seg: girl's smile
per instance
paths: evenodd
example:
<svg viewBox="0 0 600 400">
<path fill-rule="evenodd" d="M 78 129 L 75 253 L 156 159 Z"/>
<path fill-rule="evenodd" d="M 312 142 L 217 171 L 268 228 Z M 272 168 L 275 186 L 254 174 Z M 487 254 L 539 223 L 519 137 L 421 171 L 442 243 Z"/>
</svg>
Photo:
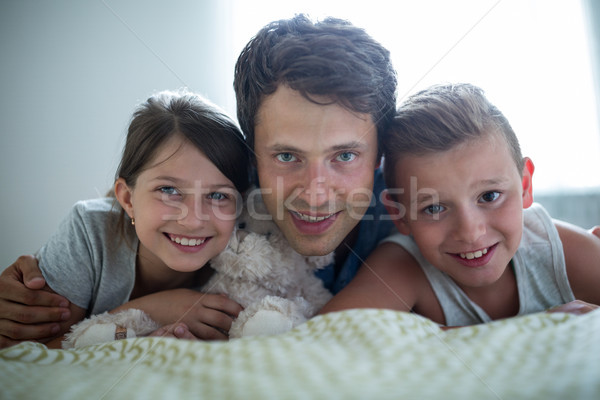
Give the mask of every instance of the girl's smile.
<svg viewBox="0 0 600 400">
<path fill-rule="evenodd" d="M 125 208 L 130 216 L 135 219 L 135 228 L 140 242 L 139 249 L 140 261 L 142 269 L 168 268 L 175 271 L 186 272 L 194 271 L 201 267 L 225 248 L 233 231 L 236 217 L 236 192 L 234 184 L 199 150 L 178 135 L 170 139 L 160 148 L 150 166 L 141 172 L 133 188 L 127 188 L 130 197 Z"/>
</svg>

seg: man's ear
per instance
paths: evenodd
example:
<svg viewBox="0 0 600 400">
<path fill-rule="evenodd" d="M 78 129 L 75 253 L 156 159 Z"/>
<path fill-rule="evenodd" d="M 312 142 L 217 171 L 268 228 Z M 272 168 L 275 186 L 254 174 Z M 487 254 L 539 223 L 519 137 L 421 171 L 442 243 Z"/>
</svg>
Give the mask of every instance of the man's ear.
<svg viewBox="0 0 600 400">
<path fill-rule="evenodd" d="M 523 158 L 524 164 L 522 175 L 523 199 L 523 209 L 529 208 L 533 202 L 532 181 L 532 177 L 534 172 L 534 165 L 531 159 L 527 157 Z"/>
<path fill-rule="evenodd" d="M 407 222 L 407 213 L 404 205 L 396 201 L 386 188 L 382 193 L 382 199 L 385 207 L 392 221 L 396 227 L 399 232 L 405 235 L 410 235 L 410 228 Z"/>
<path fill-rule="evenodd" d="M 134 218 L 134 215 L 132 201 L 132 191 L 126 183 L 123 178 L 118 178 L 115 183 L 114 188 L 115 197 L 130 218 Z"/>
</svg>

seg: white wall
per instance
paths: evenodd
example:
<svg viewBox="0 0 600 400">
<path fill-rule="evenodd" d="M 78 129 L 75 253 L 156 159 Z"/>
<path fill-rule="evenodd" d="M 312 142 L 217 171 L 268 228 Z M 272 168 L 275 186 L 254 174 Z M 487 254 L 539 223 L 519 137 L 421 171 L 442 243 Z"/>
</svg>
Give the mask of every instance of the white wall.
<svg viewBox="0 0 600 400">
<path fill-rule="evenodd" d="M 215 0 L 206 1 L 180 0 L 175 2 L 118 0 L 89 1 L 71 0 L 25 0 L 0 2 L 0 186 L 3 190 L 0 195 L 0 270 L 11 264 L 20 254 L 32 254 L 49 238 L 75 201 L 104 195 L 112 184 L 129 118 L 136 105 L 155 91 L 185 87 L 204 95 L 233 114 L 235 110 L 232 85 L 234 61 L 240 49 L 233 49 L 227 29 L 220 28 L 230 26 L 231 1 Z"/>
</svg>

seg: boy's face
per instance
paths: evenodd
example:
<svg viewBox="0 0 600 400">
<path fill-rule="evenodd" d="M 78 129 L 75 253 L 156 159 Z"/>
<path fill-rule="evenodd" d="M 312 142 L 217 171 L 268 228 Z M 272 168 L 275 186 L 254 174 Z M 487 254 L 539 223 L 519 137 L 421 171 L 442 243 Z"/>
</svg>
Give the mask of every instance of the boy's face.
<svg viewBox="0 0 600 400">
<path fill-rule="evenodd" d="M 450 275 L 462 289 L 489 286 L 499 279 L 519 246 L 522 234 L 522 209 L 531 206 L 531 176 L 534 165 L 527 159 L 523 175 L 518 171 L 504 139 L 494 134 L 488 134 L 479 139 L 470 141 L 443 152 L 432 153 L 424 156 L 403 156 L 395 167 L 398 186 L 406 191 L 400 195 L 401 204 L 406 208 L 406 215 L 396 225 L 403 234 L 412 234 L 424 257 L 434 266 Z"/>
<path fill-rule="evenodd" d="M 353 113 L 336 104 L 320 105 L 308 101 L 300 93 L 282 85 L 274 93 L 266 97 L 259 108 L 255 130 L 255 154 L 260 185 L 265 205 L 292 247 L 302 255 L 322 255 L 333 251 L 359 222 L 366 211 L 372 196 L 374 171 L 377 166 L 377 142 L 376 127 L 369 115 Z"/>
</svg>

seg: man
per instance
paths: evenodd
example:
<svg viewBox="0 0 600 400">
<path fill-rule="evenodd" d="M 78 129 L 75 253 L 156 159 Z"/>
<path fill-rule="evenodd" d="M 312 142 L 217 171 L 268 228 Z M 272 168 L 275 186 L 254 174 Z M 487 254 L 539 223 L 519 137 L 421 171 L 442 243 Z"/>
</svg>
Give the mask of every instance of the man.
<svg viewBox="0 0 600 400">
<path fill-rule="evenodd" d="M 322 255 L 335 251 L 335 263 L 319 273 L 326 286 L 335 294 L 350 281 L 361 263 L 380 240 L 388 235 L 393 226 L 386 218 L 379 196 L 384 186 L 378 166 L 382 154 L 377 143 L 395 114 L 396 74 L 391 64 L 389 52 L 363 30 L 341 20 L 329 19 L 315 23 L 302 15 L 268 24 L 247 44 L 236 64 L 234 86 L 236 93 L 239 123 L 253 152 L 260 191 L 269 212 L 292 246 L 303 255 Z M 0 348 L 22 340 L 50 338 L 60 330 L 59 322 L 68 319 L 68 300 L 40 289 L 46 285 L 33 257 L 21 257 L 0 276 Z M 179 290 L 146 297 L 143 307 L 178 318 L 192 308 L 202 294 Z M 125 306 L 142 308 L 135 300 Z M 187 319 L 190 330 L 195 333 L 194 322 Z"/>
</svg>

